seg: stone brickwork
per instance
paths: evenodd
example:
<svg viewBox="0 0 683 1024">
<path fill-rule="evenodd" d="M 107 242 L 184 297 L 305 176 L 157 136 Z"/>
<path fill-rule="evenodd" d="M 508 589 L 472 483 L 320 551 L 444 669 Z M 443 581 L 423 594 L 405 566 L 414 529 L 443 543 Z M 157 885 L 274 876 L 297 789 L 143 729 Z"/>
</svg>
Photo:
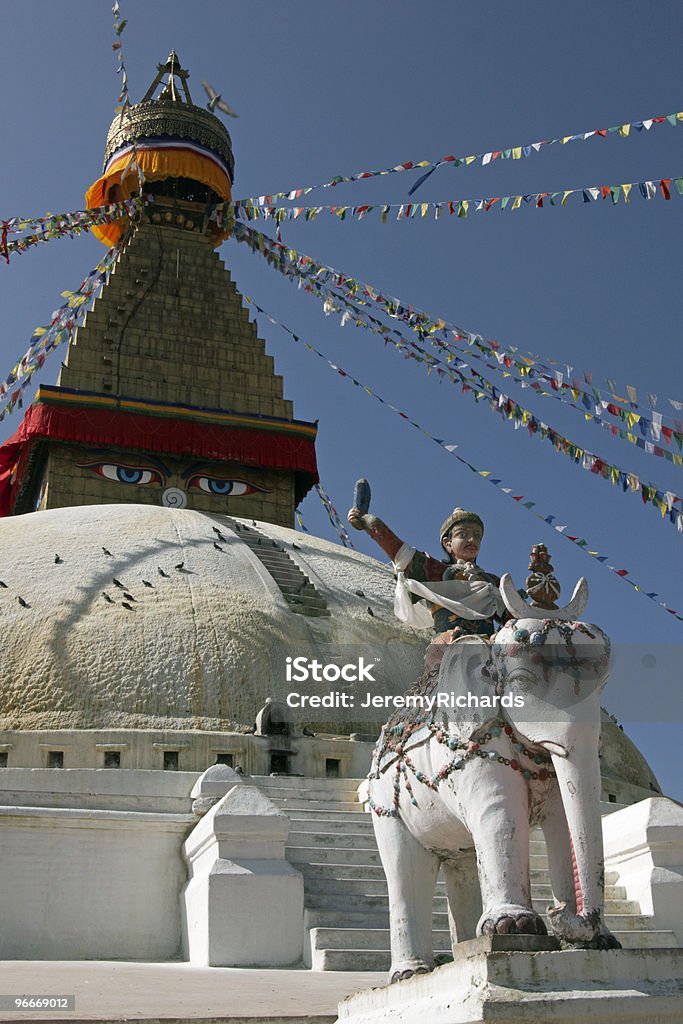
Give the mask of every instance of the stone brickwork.
<svg viewBox="0 0 683 1024">
<path fill-rule="evenodd" d="M 274 373 L 274 366 L 229 274 L 205 234 L 147 223 L 141 224 L 127 246 L 102 293 L 71 342 L 58 381 L 58 386 L 79 391 L 293 420 L 292 403 L 284 399 L 282 378 Z M 31 480 L 18 511 L 115 502 L 159 504 L 165 487 L 180 487 L 187 491 L 188 507 L 207 512 L 224 512 L 292 527 L 294 519 L 295 483 L 293 472 L 254 468 L 223 462 L 201 463 L 202 474 L 257 485 L 253 493 L 229 496 L 207 493 L 183 476 L 196 459 L 157 455 L 169 470 L 162 481 L 157 478 L 142 486 L 105 478 L 95 467 L 85 468 L 81 464 L 111 461 L 146 466 L 144 451 L 110 451 L 105 460 L 100 452 L 80 444 L 45 442 L 44 465 L 39 478 Z"/>
<path fill-rule="evenodd" d="M 102 294 L 70 346 L 57 384 L 70 388 L 292 419 L 292 403 L 283 399 L 282 378 L 274 374 L 273 358 L 265 354 L 265 348 L 230 276 L 206 235 L 143 223 L 129 243 Z"/>
<path fill-rule="evenodd" d="M 255 484 L 265 490 L 243 495 L 217 495 L 204 493 L 196 486 L 188 487 L 180 474 L 194 460 L 166 457 L 162 460 L 172 471 L 162 484 L 155 481 L 143 485 L 129 484 L 105 478 L 92 466 L 101 466 L 117 458 L 127 465 L 145 465 L 145 454 L 112 449 L 103 456 L 101 450 L 90 449 L 86 446 L 61 443 L 50 444 L 45 470 L 47 484 L 38 507 L 42 510 L 80 505 L 128 502 L 151 505 L 161 505 L 161 495 L 166 486 L 185 487 L 188 492 L 188 506 L 199 511 L 227 514 L 290 526 L 294 518 L 294 482 L 292 473 L 238 466 L 233 464 L 201 462 L 201 475 L 233 476 L 237 481 Z"/>
</svg>

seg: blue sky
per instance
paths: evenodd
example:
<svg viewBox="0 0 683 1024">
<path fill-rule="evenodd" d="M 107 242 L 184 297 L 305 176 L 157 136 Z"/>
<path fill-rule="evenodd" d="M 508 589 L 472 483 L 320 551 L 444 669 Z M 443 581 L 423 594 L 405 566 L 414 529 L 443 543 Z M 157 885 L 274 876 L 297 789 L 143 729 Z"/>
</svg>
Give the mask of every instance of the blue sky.
<svg viewBox="0 0 683 1024">
<path fill-rule="evenodd" d="M 189 69 L 193 100 L 203 103 L 200 79 L 212 81 L 241 116 L 229 124 L 236 157 L 235 196 L 243 197 L 326 181 L 334 176 L 440 156 L 479 153 L 683 110 L 680 82 L 681 6 L 666 0 L 647 6 L 628 1 L 553 6 L 530 0 L 525 3 L 383 0 L 337 4 L 310 0 L 121 2 L 124 53 L 132 100 L 139 100 L 172 46 Z M 672 413 L 666 398 L 683 399 L 683 362 L 680 357 L 681 196 L 669 201 L 582 204 L 576 197 L 563 208 L 532 209 L 384 224 L 374 214 L 359 222 L 320 215 L 314 223 L 285 223 L 282 233 L 287 244 L 435 315 L 519 348 L 658 396 L 657 410 Z M 624 703 L 616 670 L 604 701 L 640 746 L 669 794 L 683 798 L 676 749 L 681 724 L 680 657 L 683 625 L 362 392 L 264 320 L 259 325 L 299 419 L 320 419 L 318 454 L 322 482 L 341 513 L 349 506 L 356 477 L 367 476 L 373 488 L 373 506 L 406 540 L 436 553 L 438 525 L 455 504 L 477 509 L 487 521 L 481 564 L 523 582 L 532 543 L 547 543 L 566 599 L 581 574 L 591 583 L 589 615 L 612 635 L 620 662 L 632 666 L 629 699 Z M 522 493 L 650 590 L 681 611 L 681 535 L 653 509 L 585 471 L 409 362 L 368 333 L 324 316 L 316 300 L 300 292 L 244 247 L 229 241 L 220 252 L 242 291 L 432 433 L 459 445 L 463 458 Z M 80 209 L 85 189 L 100 173 L 104 143 L 118 92 L 110 2 L 5 0 L 3 7 L 1 218 Z M 683 174 L 683 128 L 664 125 L 625 140 L 615 137 L 546 148 L 528 159 L 437 170 L 417 195 L 424 201 L 485 197 L 674 177 Z M 2 377 L 24 352 L 30 335 L 105 252 L 93 238 L 54 241 L 0 266 Z M 683 470 L 615 439 L 571 410 L 511 388 L 539 417 L 595 453 L 675 493 L 683 492 Z M 398 174 L 312 194 L 311 203 L 405 202 L 415 174 Z M 336 539 L 315 495 L 302 505 L 303 518 L 310 531 Z M 41 380 L 55 381 L 60 350 L 47 362 Z M 20 413 L 0 423 L 0 441 L 17 429 Z M 639 672 L 644 648 L 655 655 L 655 668 Z M 361 550 L 376 553 L 367 538 L 353 535 Z"/>
</svg>

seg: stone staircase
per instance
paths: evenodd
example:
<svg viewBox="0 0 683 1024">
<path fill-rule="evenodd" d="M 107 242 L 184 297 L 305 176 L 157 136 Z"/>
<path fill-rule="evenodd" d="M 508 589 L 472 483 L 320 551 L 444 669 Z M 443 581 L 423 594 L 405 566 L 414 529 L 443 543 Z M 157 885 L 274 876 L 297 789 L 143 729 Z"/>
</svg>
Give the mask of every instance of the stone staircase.
<svg viewBox="0 0 683 1024">
<path fill-rule="evenodd" d="M 357 800 L 358 780 L 274 776 L 255 779 L 262 790 L 290 817 L 291 826 L 286 849 L 288 861 L 303 873 L 305 890 L 304 961 L 311 969 L 337 971 L 388 971 L 390 963 L 387 885 L 374 837 L 371 817 Z M 625 898 L 625 891 L 606 878 L 606 922 L 625 948 L 671 948 L 677 945 L 674 932 L 651 929 L 651 919 L 641 916 L 637 904 Z M 530 857 L 533 904 L 538 913 L 544 913 L 551 896 L 544 839 L 540 830 L 533 830 Z M 452 955 L 444 883 L 438 880 L 433 906 L 434 954 Z M 615 810 L 621 805 L 609 804 L 604 809 Z"/>
<path fill-rule="evenodd" d="M 286 551 L 282 544 L 265 535 L 254 526 L 225 515 L 223 520 L 251 550 L 267 570 L 277 584 L 292 612 L 308 616 L 329 616 L 330 612 L 324 599 Z"/>
</svg>

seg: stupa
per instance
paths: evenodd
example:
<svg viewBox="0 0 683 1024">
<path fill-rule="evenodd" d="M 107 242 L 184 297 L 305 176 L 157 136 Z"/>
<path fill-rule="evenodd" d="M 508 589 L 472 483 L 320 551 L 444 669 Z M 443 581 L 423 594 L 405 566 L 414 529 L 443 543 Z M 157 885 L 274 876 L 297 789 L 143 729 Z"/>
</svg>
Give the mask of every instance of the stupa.
<svg viewBox="0 0 683 1024">
<path fill-rule="evenodd" d="M 364 657 L 377 665 L 374 693 L 403 693 L 420 672 L 427 634 L 394 619 L 392 568 L 374 559 L 293 529 L 295 508 L 317 480 L 316 423 L 296 419 L 274 365 L 216 249 L 225 236 L 214 211 L 230 201 L 234 167 L 230 135 L 216 115 L 192 103 L 187 72 L 172 52 L 141 102 L 115 118 L 107 138 L 103 173 L 87 192 L 91 207 L 143 192 L 154 199 L 133 219 L 93 229 L 102 242 L 121 248 L 107 284 L 71 341 L 56 386 L 41 385 L 17 433 L 0 448 L 0 658 L 0 813 L 4 846 L 0 881 L 6 894 L 0 958 L 186 959 L 207 964 L 276 966 L 300 961 L 325 969 L 359 969 L 375 955 L 349 957 L 329 938 L 320 893 L 332 889 L 331 915 L 354 911 L 364 864 L 337 879 L 334 849 L 350 829 L 354 853 L 369 823 L 355 792 L 369 765 L 374 731 L 383 719 L 335 705 L 289 707 L 286 694 L 294 688 L 319 697 L 330 692 L 329 678 L 293 687 L 286 660 L 294 654 L 334 666 Z M 603 717 L 603 799 L 620 807 L 660 791 L 653 773 L 621 729 Z M 255 885 L 227 937 L 214 919 L 203 880 L 228 879 L 227 856 Z M 294 840 L 285 861 L 286 815 L 303 821 Z M 234 800 L 219 816 L 210 807 L 222 793 Z M 352 680 L 336 688 L 352 695 L 369 687 Z M 250 818 L 249 843 L 230 831 Z M 330 831 L 307 835 L 331 818 Z"/>
</svg>

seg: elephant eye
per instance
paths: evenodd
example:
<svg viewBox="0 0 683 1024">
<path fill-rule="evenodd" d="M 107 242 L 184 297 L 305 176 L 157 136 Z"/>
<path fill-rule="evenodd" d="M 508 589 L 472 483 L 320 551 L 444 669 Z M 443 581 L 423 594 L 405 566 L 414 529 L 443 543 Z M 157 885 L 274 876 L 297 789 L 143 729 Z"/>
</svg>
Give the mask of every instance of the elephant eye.
<svg viewBox="0 0 683 1024">
<path fill-rule="evenodd" d="M 517 669 L 508 675 L 508 684 L 515 684 L 520 690 L 529 690 L 535 687 L 538 678 L 531 672 L 525 669 Z"/>
</svg>

